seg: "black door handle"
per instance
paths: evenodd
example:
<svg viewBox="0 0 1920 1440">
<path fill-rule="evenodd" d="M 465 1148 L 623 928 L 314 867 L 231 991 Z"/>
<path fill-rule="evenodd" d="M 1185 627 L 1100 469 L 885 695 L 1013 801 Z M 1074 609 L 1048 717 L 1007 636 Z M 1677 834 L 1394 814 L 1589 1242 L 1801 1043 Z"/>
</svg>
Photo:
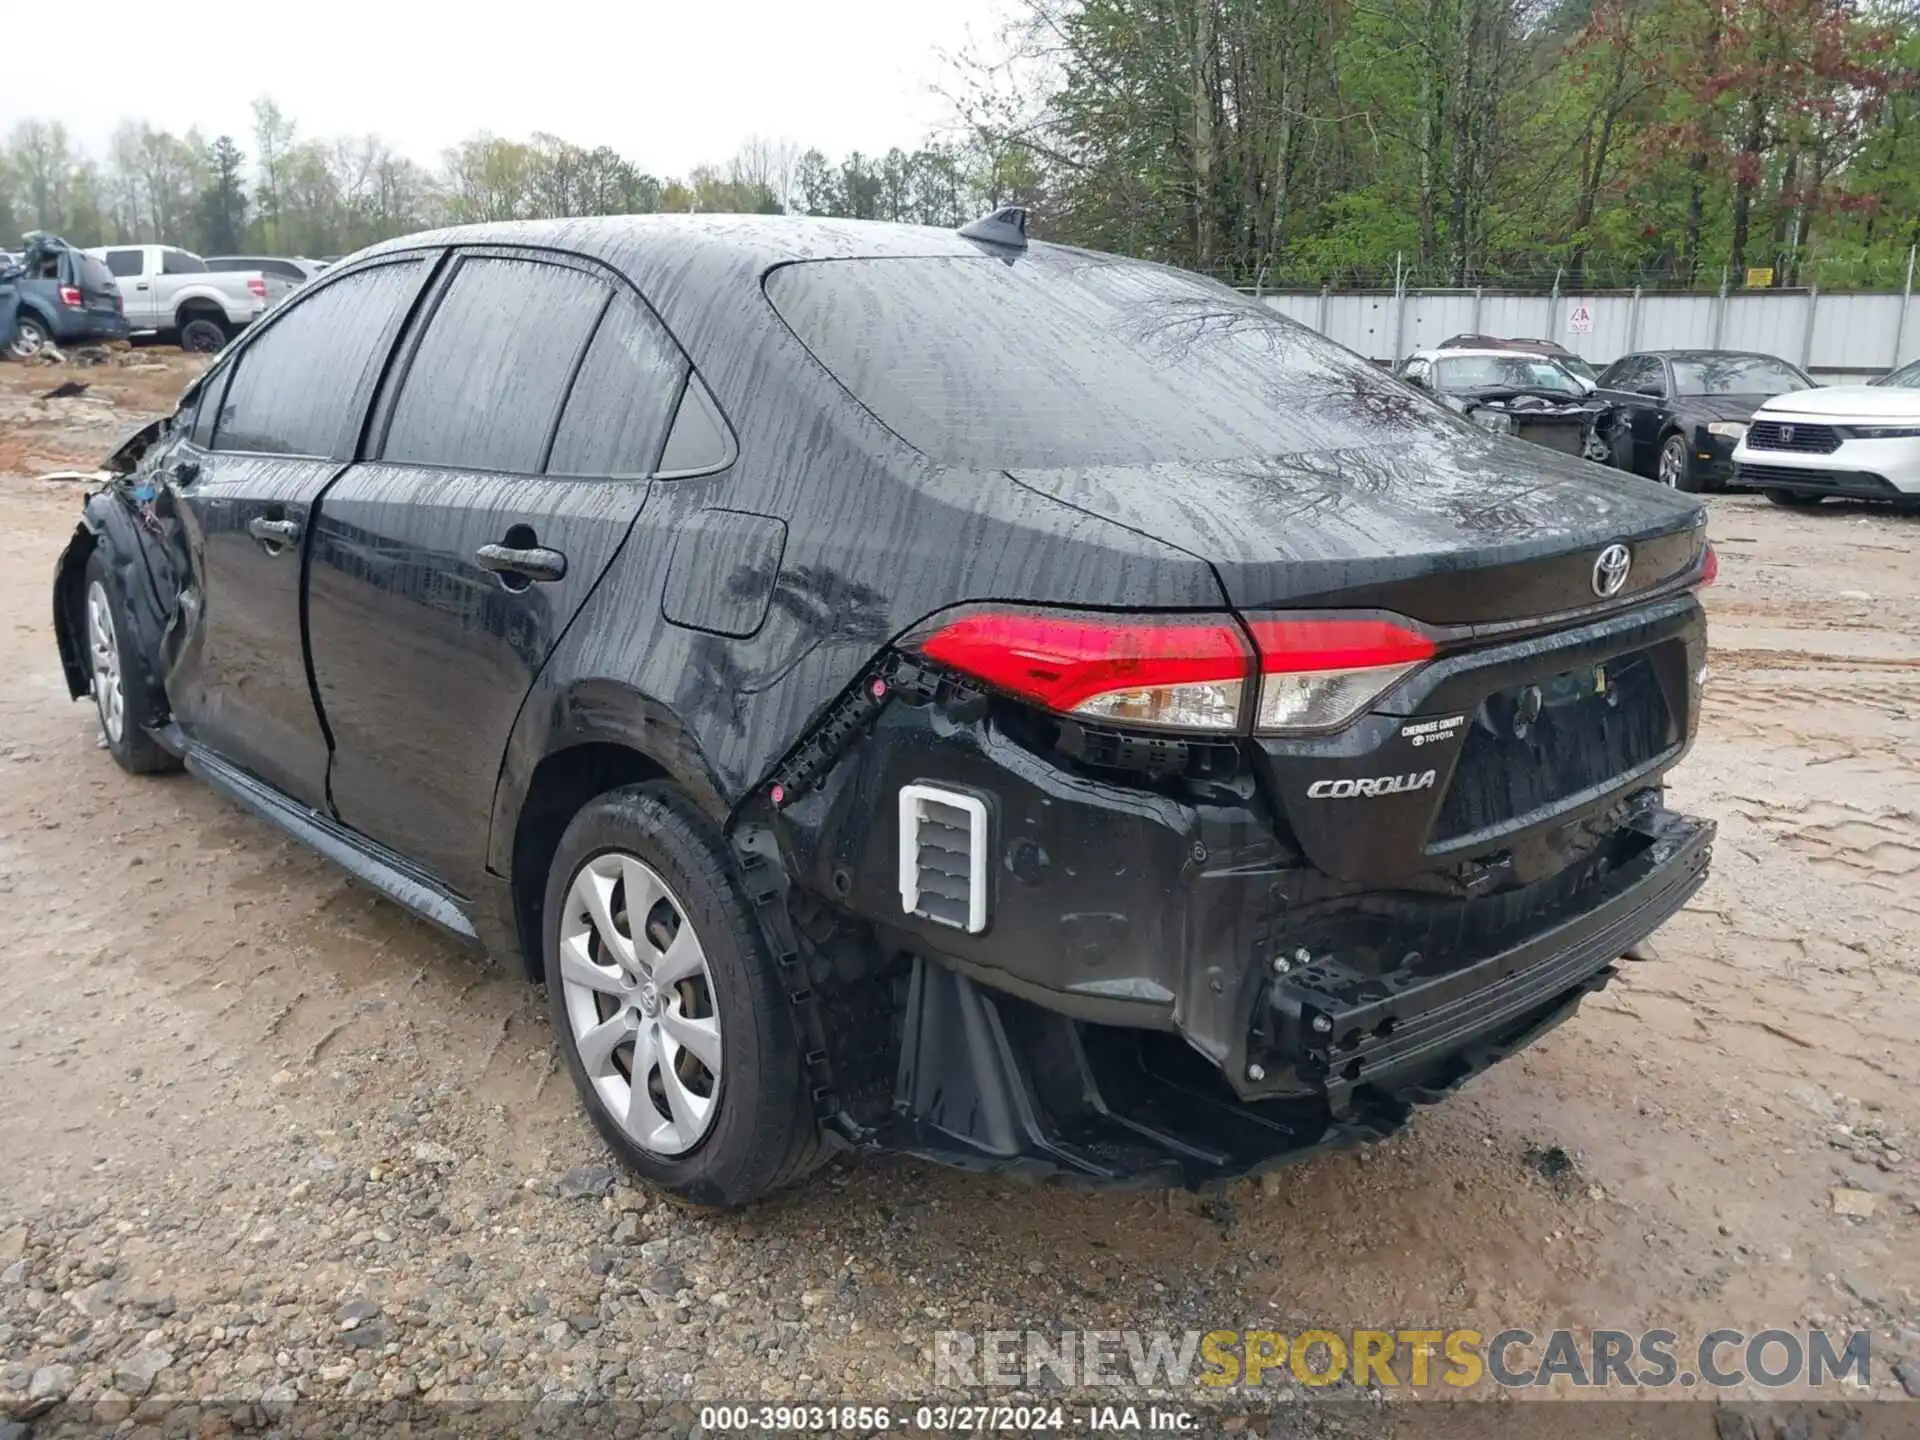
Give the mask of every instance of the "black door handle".
<svg viewBox="0 0 1920 1440">
<path fill-rule="evenodd" d="M 486 570 L 505 576 L 520 576 L 534 581 L 551 582 L 563 579 L 567 571 L 567 559 L 561 552 L 545 547 L 519 548 L 498 544 L 482 545 L 475 553 L 478 563 Z"/>
<path fill-rule="evenodd" d="M 250 535 L 271 547 L 290 545 L 299 539 L 301 532 L 300 523 L 291 520 L 256 517 L 249 521 L 247 528 Z"/>
</svg>

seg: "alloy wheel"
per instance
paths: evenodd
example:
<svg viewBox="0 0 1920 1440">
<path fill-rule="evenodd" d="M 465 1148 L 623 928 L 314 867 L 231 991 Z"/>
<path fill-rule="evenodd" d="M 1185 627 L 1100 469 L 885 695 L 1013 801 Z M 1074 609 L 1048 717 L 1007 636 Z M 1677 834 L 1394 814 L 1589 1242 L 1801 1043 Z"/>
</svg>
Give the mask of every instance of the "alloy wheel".
<svg viewBox="0 0 1920 1440">
<path fill-rule="evenodd" d="M 633 855 L 610 850 L 585 861 L 570 883 L 560 930 L 560 970 L 571 1042 L 602 1103 L 636 1145 L 657 1155 L 676 1156 L 691 1150 L 707 1135 L 717 1112 L 723 1064 L 722 1034 L 712 970 L 685 906 L 657 872 Z"/>
<path fill-rule="evenodd" d="M 29 360 L 35 358 L 44 347 L 47 338 L 37 326 L 26 322 L 19 322 L 14 334 L 8 344 L 9 353 L 17 360 Z"/>
<path fill-rule="evenodd" d="M 110 602 L 101 581 L 95 580 L 90 585 L 87 596 L 88 632 L 94 694 L 101 722 L 110 742 L 118 745 L 125 729 L 125 701 L 116 631 Z"/>
<path fill-rule="evenodd" d="M 1686 462 L 1684 452 L 1672 442 L 1662 448 L 1658 466 L 1658 479 L 1664 486 L 1677 489 L 1681 487 Z"/>
</svg>

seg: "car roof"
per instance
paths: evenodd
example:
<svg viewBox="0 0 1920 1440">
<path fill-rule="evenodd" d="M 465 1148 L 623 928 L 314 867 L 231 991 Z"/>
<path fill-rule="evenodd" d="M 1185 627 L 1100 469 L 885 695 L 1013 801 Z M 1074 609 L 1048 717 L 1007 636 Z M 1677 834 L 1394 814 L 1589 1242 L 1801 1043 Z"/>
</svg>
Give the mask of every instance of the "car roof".
<svg viewBox="0 0 1920 1440">
<path fill-rule="evenodd" d="M 778 323 L 760 293 L 761 276 L 779 265 L 800 261 L 915 258 L 977 258 L 1017 253 L 1022 263 L 1049 263 L 1065 258 L 1135 265 L 1151 264 L 1036 242 L 1016 253 L 963 238 L 954 230 L 891 223 L 791 216 L 650 214 L 484 223 L 420 232 L 376 244 L 339 261 L 340 268 L 372 256 L 430 247 L 494 245 L 553 249 L 599 260 L 633 281 L 699 366 L 709 337 L 727 331 L 737 344 L 752 324 Z"/>
<path fill-rule="evenodd" d="M 649 214 L 485 223 L 424 231 L 377 244 L 346 258 L 425 246 L 494 244 L 566 250 L 601 259 L 636 278 L 638 273 L 676 269 L 701 259 L 731 269 L 751 267 L 760 271 L 788 261 L 980 255 L 983 248 L 950 230 L 885 222 L 840 220 L 811 217 L 684 214 Z M 1034 243 L 1030 250 L 1054 248 Z"/>
<path fill-rule="evenodd" d="M 1438 347 L 1417 351 L 1407 358 L 1436 360 L 1457 358 L 1490 357 L 1513 359 L 1545 359 L 1557 362 L 1560 357 L 1506 347 Z"/>
<path fill-rule="evenodd" d="M 1725 349 L 1693 348 L 1687 349 L 1648 350 L 1631 352 L 1620 359 L 1644 357 L 1670 359 L 1693 359 L 1726 357 L 1731 356 L 1772 360 L 1788 363 L 1778 356 L 1763 352 Z"/>
</svg>

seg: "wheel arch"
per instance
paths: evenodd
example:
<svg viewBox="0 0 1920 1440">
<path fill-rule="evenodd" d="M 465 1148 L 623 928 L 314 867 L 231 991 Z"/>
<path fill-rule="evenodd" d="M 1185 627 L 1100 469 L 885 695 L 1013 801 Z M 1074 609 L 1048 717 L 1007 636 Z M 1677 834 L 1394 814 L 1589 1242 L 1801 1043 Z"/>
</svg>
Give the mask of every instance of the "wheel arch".
<svg viewBox="0 0 1920 1440">
<path fill-rule="evenodd" d="M 174 325 L 178 329 L 194 319 L 207 319 L 219 324 L 224 331 L 228 325 L 227 311 L 219 302 L 207 295 L 191 295 L 179 301 L 176 305 L 174 315 Z"/>
<path fill-rule="evenodd" d="M 497 784 L 489 835 L 487 869 L 506 880 L 513 931 L 528 978 L 542 978 L 543 914 L 548 868 L 568 823 L 592 798 L 609 790 L 654 780 L 669 781 L 717 825 L 725 825 L 730 808 L 691 732 L 670 709 L 621 681 L 582 681 L 543 697 L 537 689 L 517 722 Z"/>
<path fill-rule="evenodd" d="M 17 324 L 19 318 L 29 318 L 35 321 L 50 338 L 57 339 L 57 330 L 50 308 L 42 299 L 20 294 L 17 298 Z"/>
</svg>

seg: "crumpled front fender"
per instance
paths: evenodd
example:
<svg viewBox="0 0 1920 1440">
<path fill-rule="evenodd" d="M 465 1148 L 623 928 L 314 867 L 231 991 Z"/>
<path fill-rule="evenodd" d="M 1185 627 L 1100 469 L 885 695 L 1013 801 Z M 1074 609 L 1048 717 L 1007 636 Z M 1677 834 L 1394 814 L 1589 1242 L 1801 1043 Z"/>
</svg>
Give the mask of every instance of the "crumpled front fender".
<svg viewBox="0 0 1920 1440">
<path fill-rule="evenodd" d="M 91 694 L 91 672 L 86 650 L 85 598 L 87 565 L 96 551 L 103 555 L 108 572 L 117 582 L 135 665 L 127 691 L 137 722 L 144 727 L 164 725 L 171 714 L 157 664 L 177 589 L 175 564 L 162 538 L 144 527 L 134 501 L 124 491 L 111 486 L 90 494 L 84 504 L 81 521 L 57 563 L 53 586 L 53 617 L 57 644 L 70 695 L 77 699 Z"/>
</svg>

